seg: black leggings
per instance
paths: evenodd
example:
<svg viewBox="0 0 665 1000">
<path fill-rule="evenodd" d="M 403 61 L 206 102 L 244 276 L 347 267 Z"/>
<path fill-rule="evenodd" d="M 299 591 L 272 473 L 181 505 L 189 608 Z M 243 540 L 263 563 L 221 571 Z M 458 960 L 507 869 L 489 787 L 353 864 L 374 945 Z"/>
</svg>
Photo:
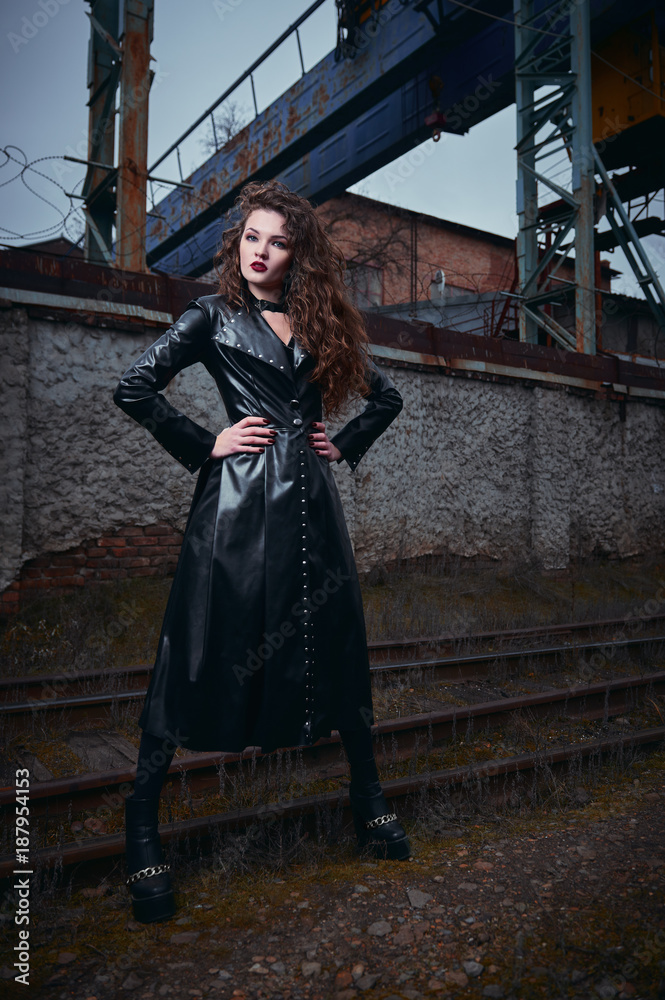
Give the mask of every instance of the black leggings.
<svg viewBox="0 0 665 1000">
<path fill-rule="evenodd" d="M 134 797 L 138 799 L 158 799 L 167 773 L 175 752 L 175 746 L 168 738 L 158 737 L 144 730 L 140 742 L 136 778 L 134 786 Z"/>
<path fill-rule="evenodd" d="M 140 742 L 134 796 L 141 799 L 149 798 L 158 799 L 175 751 L 173 743 L 166 738 L 157 737 L 144 730 Z M 340 734 L 345 752 L 350 765 L 352 780 L 362 784 L 378 781 L 370 729 L 366 727 L 361 730 L 341 730 Z"/>
<path fill-rule="evenodd" d="M 379 781 L 374 755 L 371 733 L 369 727 L 365 727 L 361 730 L 340 730 L 340 735 L 345 752 L 350 765 L 351 777 L 354 786 L 361 787 Z"/>
</svg>

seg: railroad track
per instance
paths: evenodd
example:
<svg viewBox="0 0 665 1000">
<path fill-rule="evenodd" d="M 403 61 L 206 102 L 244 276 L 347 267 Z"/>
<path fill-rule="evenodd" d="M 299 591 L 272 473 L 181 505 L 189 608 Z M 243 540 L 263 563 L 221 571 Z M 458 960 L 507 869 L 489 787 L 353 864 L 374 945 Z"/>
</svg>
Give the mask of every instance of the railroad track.
<svg viewBox="0 0 665 1000">
<path fill-rule="evenodd" d="M 456 768 L 428 772 L 382 782 L 386 799 L 394 802 L 408 800 L 433 789 L 447 788 L 452 801 L 466 797 L 467 801 L 489 795 L 496 805 L 524 794 L 527 778 L 531 775 L 531 795 L 540 775 L 550 778 L 574 760 L 578 763 L 600 760 L 612 756 L 625 763 L 626 757 L 638 750 L 660 747 L 665 739 L 665 725 L 608 738 L 591 740 L 575 746 L 557 746 L 537 753 L 523 754 Z M 326 812 L 341 812 L 343 819 L 349 808 L 348 791 L 342 790 L 300 797 L 285 801 L 274 801 L 251 807 L 159 825 L 163 842 L 189 842 L 193 838 L 204 852 L 223 831 L 234 831 L 281 820 L 301 818 L 317 821 Z M 114 867 L 125 849 L 124 834 L 118 833 L 84 841 L 30 851 L 30 858 L 33 872 L 56 868 L 84 879 L 87 868 L 94 862 L 106 862 L 107 866 Z M 0 880 L 12 880 L 15 861 L 11 856 L 0 859 Z"/>
<path fill-rule="evenodd" d="M 479 633 L 425 638 L 375 641 L 369 644 L 370 657 L 375 663 L 390 662 L 393 657 L 404 658 L 421 658 L 429 650 L 432 655 L 452 655 L 456 648 L 481 645 L 488 642 L 500 645 L 510 641 L 514 652 L 518 651 L 520 642 L 532 643 L 540 639 L 547 641 L 556 638 L 569 636 L 572 642 L 583 640 L 599 640 L 608 638 L 601 633 L 618 630 L 629 631 L 637 620 L 640 628 L 647 627 L 653 628 L 665 623 L 665 614 L 649 616 L 642 616 L 638 619 L 607 619 L 534 626 L 526 628 L 487 631 Z"/>
<path fill-rule="evenodd" d="M 436 649 L 452 641 L 444 638 L 402 640 L 369 644 L 370 671 L 376 678 L 410 672 L 426 673 L 430 680 L 450 681 L 486 678 L 492 672 L 505 672 L 525 661 L 543 666 L 572 657 L 589 657 L 602 648 L 607 661 L 622 653 L 629 653 L 641 663 L 659 647 L 665 648 L 665 634 L 656 634 L 624 638 L 580 640 L 580 635 L 591 630 L 604 631 L 621 626 L 622 622 L 606 621 L 554 626 L 549 630 L 518 630 L 522 638 L 547 637 L 569 633 L 576 637 L 570 644 L 487 650 L 459 655 L 432 655 L 427 658 L 392 660 L 396 652 Z M 82 720 L 93 721 L 105 720 L 113 707 L 143 700 L 152 671 L 149 665 L 137 665 L 103 671 L 3 679 L 0 683 L 0 730 L 8 736 L 23 730 L 36 713 L 43 713 L 53 719 L 61 717 L 68 725 Z M 474 641 L 492 636 L 494 640 L 518 634 L 518 632 L 488 633 L 473 637 Z M 649 621 L 658 623 L 664 616 Z"/>
<path fill-rule="evenodd" d="M 466 706 L 456 706 L 440 711 L 380 721 L 373 729 L 377 760 L 385 764 L 422 759 L 444 743 L 461 735 L 465 740 L 513 722 L 518 715 L 530 722 L 547 717 L 575 721 L 604 720 L 631 712 L 649 700 L 660 710 L 655 698 L 665 698 L 665 671 L 637 677 L 633 676 L 560 690 Z M 47 824 L 59 816 L 69 816 L 93 810 L 109 812 L 121 807 L 134 779 L 134 768 L 125 768 L 32 784 L 30 792 L 31 823 L 45 817 Z M 191 796 L 220 787 L 220 774 L 233 785 L 243 779 L 243 767 L 251 770 L 251 784 L 267 783 L 268 795 L 270 776 L 275 770 L 275 755 L 246 752 L 242 754 L 201 753 L 178 758 L 172 763 L 165 787 L 165 794 L 173 794 L 172 783 L 183 780 Z M 298 768 L 288 761 L 284 764 L 283 778 L 293 774 L 304 785 L 312 781 L 339 777 L 347 773 L 338 735 L 320 741 L 315 747 L 297 748 Z M 0 810 L 8 819 L 14 807 L 15 793 L 12 787 L 0 789 Z M 94 840 L 95 847 L 86 842 L 78 845 L 87 852 L 103 851 L 105 844 L 115 844 L 115 840 L 97 836 Z M 567 751 L 585 756 L 589 741 L 571 739 Z M 258 818 L 264 806 L 258 810 L 234 810 L 232 822 L 241 823 L 243 816 Z M 632 731 L 617 737 L 627 746 L 643 738 Z M 13 861 L 0 858 L 0 877 L 7 873 Z M 37 855 L 45 861 L 56 856 L 49 847 Z M 505 772 L 504 763 L 493 761 L 497 774 Z M 549 748 L 533 756 L 539 760 L 550 753 Z M 308 797 L 303 806 L 308 808 L 317 797 Z M 293 806 L 283 815 L 292 815 L 297 806 Z M 332 801 L 324 794 L 320 803 Z"/>
<path fill-rule="evenodd" d="M 627 629 L 625 620 L 607 620 L 453 637 L 446 636 L 373 643 L 369 646 L 372 675 L 378 680 L 405 675 L 409 681 L 424 678 L 429 683 L 483 678 L 492 673 L 506 673 L 527 663 L 540 668 L 550 661 L 560 664 L 574 657 L 588 657 L 600 648 L 615 666 L 627 653 L 630 669 L 642 669 L 638 675 L 470 705 L 447 707 L 421 714 L 385 719 L 373 728 L 378 761 L 386 764 L 421 759 L 461 733 L 465 738 L 506 725 L 518 717 L 532 721 L 550 716 L 575 721 L 604 720 L 630 712 L 650 699 L 664 719 L 655 698 L 665 697 L 665 671 L 645 673 L 641 666 L 646 659 L 650 665 L 665 643 L 664 634 L 615 638 Z M 0 718 L 5 734 L 24 729 L 30 716 L 62 721 L 66 725 L 81 717 L 107 719 L 112 707 L 143 698 L 152 668 L 142 665 L 95 673 L 5 679 L 0 684 Z M 135 764 L 124 767 L 32 783 L 30 795 L 31 820 L 48 825 L 60 817 L 103 809 L 120 809 L 135 777 Z M 263 783 L 269 800 L 276 793 L 269 780 L 275 769 L 275 756 L 246 751 L 242 754 L 199 753 L 175 759 L 164 787 L 166 796 L 174 794 L 174 784 L 182 782 L 192 796 L 220 787 L 220 781 Z M 470 775 L 506 775 L 538 766 L 545 759 L 556 764 L 575 756 L 588 757 L 599 742 L 572 738 L 571 746 L 543 752 L 452 770 L 387 782 L 390 796 L 402 797 L 440 782 L 457 784 Z M 347 808 L 344 791 L 316 796 L 300 796 L 283 803 L 234 810 L 214 817 L 195 818 L 171 825 L 169 839 L 257 822 L 269 810 L 270 817 L 310 816 L 332 804 Z M 337 735 L 312 747 L 281 751 L 282 776 L 296 775 L 301 784 L 346 775 L 346 764 Z M 41 865 L 72 864 L 92 858 L 109 858 L 122 851 L 122 836 L 108 835 L 33 852 Z M 612 746 L 656 745 L 664 736 L 659 728 L 626 733 L 609 741 Z M 14 788 L 0 789 L 0 814 L 14 809 Z M 487 641 L 497 648 L 451 655 L 453 647 L 477 647 Z M 13 860 L 0 858 L 0 879 L 9 873 Z M 650 630 L 662 624 L 665 615 L 643 620 Z M 567 641 L 550 644 L 555 636 Z"/>
</svg>

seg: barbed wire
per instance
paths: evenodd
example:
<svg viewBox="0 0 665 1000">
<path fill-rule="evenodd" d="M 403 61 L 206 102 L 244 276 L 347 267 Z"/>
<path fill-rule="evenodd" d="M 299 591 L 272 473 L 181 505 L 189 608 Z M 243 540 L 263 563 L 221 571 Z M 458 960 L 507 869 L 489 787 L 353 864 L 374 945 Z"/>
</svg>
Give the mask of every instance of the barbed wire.
<svg viewBox="0 0 665 1000">
<path fill-rule="evenodd" d="M 35 168 L 36 163 L 54 160 L 64 160 L 64 154 L 56 154 L 38 157 L 28 163 L 28 156 L 22 148 L 13 144 L 7 144 L 0 152 L 5 158 L 5 162 L 0 164 L 0 171 L 11 163 L 17 164 L 20 169 L 12 177 L 0 182 L 0 189 L 16 181 L 20 181 L 29 192 L 60 214 L 60 219 L 55 223 L 42 229 L 21 233 L 0 225 L 0 232 L 4 234 L 6 240 L 25 240 L 39 238 L 47 238 L 63 232 L 72 243 L 78 244 L 85 234 L 71 235 L 69 228 L 73 220 L 85 225 L 85 214 L 80 206 L 75 203 L 76 188 L 83 184 L 84 178 L 80 178 L 73 184 L 71 194 L 58 180 Z M 30 172 L 36 174 L 59 189 L 69 202 L 69 208 L 66 212 L 59 206 L 34 189 L 27 181 L 26 174 Z M 194 252 L 196 249 L 204 257 L 204 252 L 194 234 L 183 246 L 187 251 L 190 263 L 195 264 Z M 130 177 L 125 175 L 124 180 L 139 190 L 155 208 L 152 193 Z M 190 197 L 201 203 L 206 207 L 213 207 L 213 203 L 196 192 L 190 192 Z M 115 250 L 115 258 L 116 264 L 130 253 L 118 250 L 116 245 Z M 161 217 L 171 233 L 177 232 L 176 225 Z M 142 231 L 142 227 L 138 227 L 124 235 L 129 238 Z M 159 182 L 154 182 L 158 188 L 163 187 Z M 21 157 L 12 154 L 17 152 Z"/>
<path fill-rule="evenodd" d="M 24 150 L 12 143 L 0 149 L 6 160 L 0 166 L 0 171 L 10 163 L 16 163 L 20 168 L 14 176 L 4 181 L 0 181 L 0 189 L 19 179 L 29 192 L 60 214 L 61 218 L 58 222 L 48 227 L 28 233 L 16 233 L 0 224 L 0 231 L 8 235 L 7 239 L 24 239 L 53 236 L 59 231 L 64 232 L 73 245 L 70 249 L 79 244 L 86 234 L 70 235 L 68 227 L 74 219 L 83 224 L 85 220 L 85 215 L 73 196 L 77 187 L 83 184 L 84 178 L 80 178 L 72 185 L 73 191 L 68 193 L 64 186 L 58 181 L 42 171 L 35 169 L 35 164 L 52 160 L 64 160 L 64 154 L 56 154 L 39 157 L 29 162 Z M 33 189 L 27 181 L 25 176 L 28 171 L 42 177 L 59 189 L 68 200 L 70 206 L 67 212 Z M 194 251 L 197 249 L 202 258 L 206 256 L 195 234 L 181 245 L 182 249 L 186 250 L 191 264 L 195 264 Z M 138 189 L 155 208 L 153 193 L 130 177 L 125 176 L 125 181 Z M 213 207 L 213 203 L 196 192 L 190 191 L 189 196 L 208 207 Z M 623 294 L 609 289 L 595 288 L 588 289 L 609 296 Z M 161 216 L 161 221 L 165 223 L 170 233 L 178 232 L 177 226 Z M 129 252 L 120 252 L 116 245 L 115 250 L 115 263 L 121 261 Z M 456 277 L 473 281 L 475 276 L 456 273 Z M 124 235 L 128 238 L 141 231 L 142 226 Z M 11 150 L 19 153 L 22 159 L 12 155 Z M 164 187 L 159 181 L 154 181 L 158 188 Z"/>
<path fill-rule="evenodd" d="M 0 230 L 12 239 L 27 239 L 52 235 L 66 226 L 69 217 L 79 211 L 78 207 L 74 205 L 74 200 L 57 180 L 40 170 L 35 169 L 35 164 L 46 160 L 63 159 L 62 155 L 42 156 L 28 163 L 28 156 L 22 148 L 13 144 L 9 144 L 0 150 L 6 158 L 5 162 L 0 165 L 0 171 L 11 163 L 17 164 L 20 168 L 14 176 L 0 183 L 1 188 L 19 180 L 29 192 L 50 207 L 61 216 L 60 220 L 52 225 L 39 230 L 26 233 L 19 233 L 0 225 Z M 57 187 L 69 201 L 69 210 L 65 213 L 60 207 L 30 186 L 26 177 L 27 172 L 32 172 Z M 14 151 L 20 154 L 21 160 L 9 151 Z"/>
</svg>

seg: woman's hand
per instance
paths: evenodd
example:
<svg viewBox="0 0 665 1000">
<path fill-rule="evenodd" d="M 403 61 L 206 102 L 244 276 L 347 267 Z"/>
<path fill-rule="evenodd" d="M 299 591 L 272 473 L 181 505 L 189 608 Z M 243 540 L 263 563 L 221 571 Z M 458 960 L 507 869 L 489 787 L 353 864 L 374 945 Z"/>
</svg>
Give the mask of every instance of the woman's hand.
<svg viewBox="0 0 665 1000">
<path fill-rule="evenodd" d="M 335 461 L 341 457 L 341 453 L 337 447 L 329 440 L 325 432 L 325 424 L 321 422 L 312 422 L 313 431 L 308 436 L 308 444 L 315 450 L 316 454 L 326 458 L 330 462 Z"/>
<path fill-rule="evenodd" d="M 264 451 L 266 445 L 272 445 L 277 433 L 270 427 L 267 419 L 256 416 L 247 416 L 231 426 L 223 430 L 217 437 L 216 442 L 209 456 L 211 459 L 221 458 L 237 452 L 249 452 L 260 453 Z"/>
</svg>

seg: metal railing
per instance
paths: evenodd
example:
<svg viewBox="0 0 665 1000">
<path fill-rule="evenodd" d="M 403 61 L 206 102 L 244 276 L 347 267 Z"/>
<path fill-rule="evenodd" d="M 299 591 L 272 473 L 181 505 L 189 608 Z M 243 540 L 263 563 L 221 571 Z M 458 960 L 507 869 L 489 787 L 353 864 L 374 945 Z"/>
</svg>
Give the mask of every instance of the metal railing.
<svg viewBox="0 0 665 1000">
<path fill-rule="evenodd" d="M 220 97 L 199 116 L 195 122 L 149 167 L 149 173 L 153 172 L 172 152 L 176 152 L 181 182 L 183 179 L 179 148 L 183 141 L 189 137 L 200 124 L 210 117 L 216 145 L 216 128 L 213 113 L 239 86 L 249 78 L 251 85 L 255 113 L 255 117 L 259 115 L 253 76 L 254 71 L 287 39 L 295 32 L 297 41 L 302 73 L 305 74 L 300 37 L 298 29 L 326 0 L 315 0 L 306 11 L 269 46 L 224 92 Z"/>
</svg>

